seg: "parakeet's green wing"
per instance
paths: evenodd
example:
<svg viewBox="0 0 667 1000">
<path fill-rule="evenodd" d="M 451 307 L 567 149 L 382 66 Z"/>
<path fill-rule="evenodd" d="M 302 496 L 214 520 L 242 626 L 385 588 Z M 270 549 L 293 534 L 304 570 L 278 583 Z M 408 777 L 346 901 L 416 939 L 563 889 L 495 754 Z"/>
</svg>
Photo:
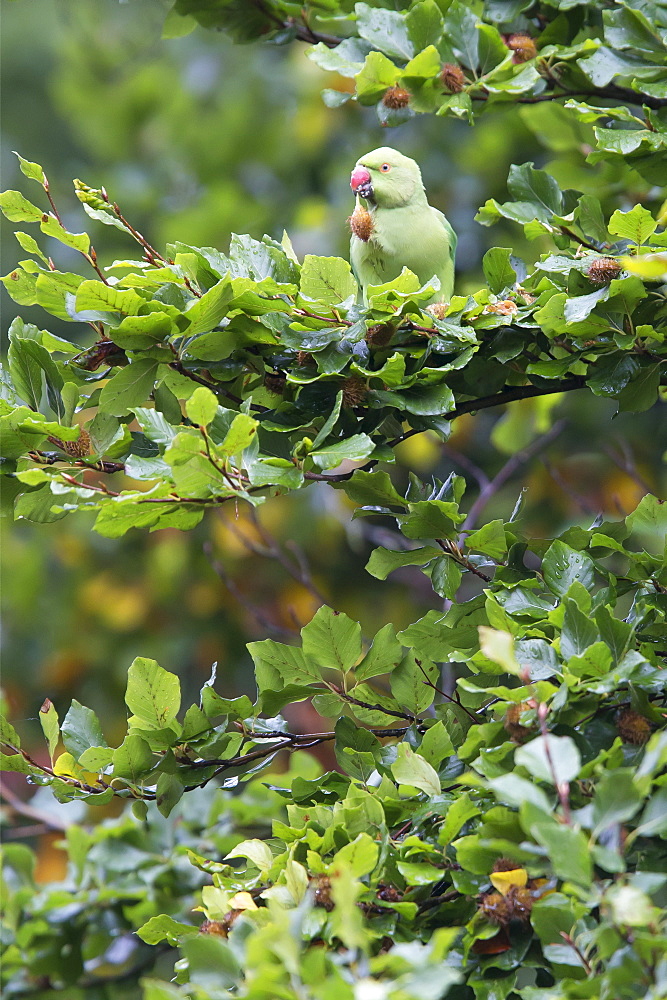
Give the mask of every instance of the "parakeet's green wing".
<svg viewBox="0 0 667 1000">
<path fill-rule="evenodd" d="M 449 243 L 450 253 L 450 259 L 453 267 L 454 266 L 455 260 L 456 249 L 458 238 L 453 228 L 443 213 L 438 210 L 433 208 L 432 210 L 438 217 L 447 234 Z"/>
</svg>

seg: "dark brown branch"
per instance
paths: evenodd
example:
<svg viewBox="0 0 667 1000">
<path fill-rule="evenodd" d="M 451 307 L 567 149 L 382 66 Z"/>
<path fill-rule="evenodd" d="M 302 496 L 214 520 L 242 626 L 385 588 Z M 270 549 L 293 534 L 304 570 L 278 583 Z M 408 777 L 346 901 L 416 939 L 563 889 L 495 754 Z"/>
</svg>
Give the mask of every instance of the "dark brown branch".
<svg viewBox="0 0 667 1000">
<path fill-rule="evenodd" d="M 336 694 L 349 704 L 354 705 L 373 711 L 379 712 L 386 715 L 407 720 L 411 723 L 423 723 L 423 720 L 416 716 L 386 708 L 380 705 L 369 703 L 358 699 L 352 696 L 333 683 L 328 683 L 327 686 Z"/>
<path fill-rule="evenodd" d="M 437 693 L 441 695 L 444 699 L 460 707 L 472 720 L 477 725 L 479 721 L 476 716 L 461 704 L 460 700 L 453 697 L 437 686 L 428 676 L 422 664 L 417 661 L 420 670 L 424 677 L 424 683 Z"/>
<path fill-rule="evenodd" d="M 491 577 L 487 575 L 477 568 L 460 550 L 456 542 L 448 539 L 443 539 L 437 538 L 435 540 L 442 550 L 459 565 L 487 583 L 491 583 Z"/>
</svg>

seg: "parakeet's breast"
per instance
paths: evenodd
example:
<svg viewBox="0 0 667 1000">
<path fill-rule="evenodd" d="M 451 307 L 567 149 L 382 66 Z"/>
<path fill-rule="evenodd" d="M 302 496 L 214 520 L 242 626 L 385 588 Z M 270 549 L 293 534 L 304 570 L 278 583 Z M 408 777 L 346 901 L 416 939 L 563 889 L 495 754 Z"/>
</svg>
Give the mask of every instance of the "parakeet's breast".
<svg viewBox="0 0 667 1000">
<path fill-rule="evenodd" d="M 426 203 L 418 208 L 410 206 L 388 209 L 377 207 L 371 209 L 373 230 L 369 240 L 364 242 L 353 235 L 351 247 L 351 258 L 353 267 L 360 283 L 365 290 L 368 285 L 385 283 L 398 277 L 405 266 L 416 274 L 422 284 L 428 282 L 435 274 L 441 282 L 441 292 L 437 298 L 451 298 L 454 272 L 453 255 L 455 240 L 453 232 L 442 215 Z"/>
</svg>

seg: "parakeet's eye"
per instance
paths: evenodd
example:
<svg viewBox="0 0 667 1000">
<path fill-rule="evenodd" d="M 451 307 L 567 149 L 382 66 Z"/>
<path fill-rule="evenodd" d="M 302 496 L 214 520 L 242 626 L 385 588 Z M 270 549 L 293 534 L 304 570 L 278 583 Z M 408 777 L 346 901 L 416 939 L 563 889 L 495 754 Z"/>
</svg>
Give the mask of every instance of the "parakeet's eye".
<svg viewBox="0 0 667 1000">
<path fill-rule="evenodd" d="M 379 169 L 383 172 L 389 172 L 391 169 L 391 165 L 387 163 L 383 163 Z"/>
</svg>

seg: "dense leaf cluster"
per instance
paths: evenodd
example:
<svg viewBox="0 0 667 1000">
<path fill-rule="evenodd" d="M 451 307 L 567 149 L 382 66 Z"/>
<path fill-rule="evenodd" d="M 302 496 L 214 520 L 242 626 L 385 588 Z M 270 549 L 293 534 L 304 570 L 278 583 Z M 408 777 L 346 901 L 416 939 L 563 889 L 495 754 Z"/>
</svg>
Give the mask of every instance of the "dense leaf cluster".
<svg viewBox="0 0 667 1000">
<path fill-rule="evenodd" d="M 483 261 L 488 286 L 472 296 L 454 296 L 449 305 L 430 305 L 438 280 L 423 287 L 408 270 L 388 285 L 371 286 L 367 306 L 360 305 L 356 283 L 346 260 L 308 255 L 299 263 L 288 241 L 233 236 L 228 253 L 176 243 L 164 256 L 147 243 L 105 194 L 76 181 L 77 194 L 92 219 L 122 228 L 143 248 L 144 260 L 116 262 L 102 272 L 87 233 L 68 233 L 55 210 L 47 214 L 15 190 L 0 195 L 1 210 L 14 223 L 31 222 L 81 255 L 97 271 L 95 278 L 54 270 L 30 233 L 17 232 L 18 241 L 38 259 L 25 260 L 1 280 L 20 306 L 38 305 L 57 319 L 90 326 L 96 334 L 87 350 L 19 319 L 12 323 L 1 421 L 3 469 L 12 478 L 3 495 L 18 516 L 46 522 L 77 508 L 97 510 L 96 530 L 115 538 L 133 527 L 193 527 L 207 507 L 238 498 L 257 504 L 271 493 L 298 488 L 312 480 L 341 478 L 331 471 L 347 460 L 370 466 L 393 459 L 393 447 L 412 433 L 429 429 L 446 438 L 452 418 L 511 400 L 579 389 L 618 399 L 620 410 L 646 410 L 656 402 L 665 371 L 664 231 L 641 204 L 604 220 L 596 198 L 560 190 L 551 176 L 526 164 L 511 168 L 508 203 L 486 202 L 478 217 L 487 226 L 502 216 L 523 224 L 529 236 L 553 235 L 557 245 L 530 270 L 505 247 L 489 250 Z M 41 166 L 21 160 L 23 172 L 49 191 Z"/>
<path fill-rule="evenodd" d="M 94 712 L 74 701 L 61 725 L 50 701 L 39 712 L 52 765 L 41 765 L 22 751 L 16 730 L 3 723 L 4 767 L 49 785 L 57 798 L 108 802 L 114 795 L 134 800 L 135 819 L 88 834 L 71 831 L 70 851 L 80 893 L 83 865 L 121 864 L 105 897 L 90 888 L 75 906 L 83 927 L 92 898 L 114 909 L 119 893 L 126 899 L 114 931 L 125 940 L 133 927 L 146 945 L 179 944 L 183 957 L 176 967 L 187 997 L 224 997 L 234 987 L 247 997 L 300 996 L 294 977 L 312 997 L 355 997 L 364 982 L 391 983 L 389 997 L 467 996 L 455 985 L 465 982 L 475 995 L 541 997 L 558 980 L 561 997 L 658 995 L 665 940 L 659 903 L 666 879 L 661 861 L 667 804 L 661 775 L 667 762 L 664 714 L 667 568 L 637 542 L 664 549 L 667 522 L 663 504 L 648 495 L 624 522 L 604 522 L 540 545 L 523 539 L 515 523 L 491 522 L 458 543 L 460 479 L 441 485 L 435 498 L 399 497 L 384 472 L 364 473 L 346 486 L 358 502 L 386 503 L 408 544 L 436 537 L 439 544 L 373 552 L 368 569 L 381 578 L 402 564 L 420 564 L 440 594 L 454 594 L 465 571 L 488 583 L 478 596 L 443 613 L 431 612 L 398 634 L 387 624 L 369 643 L 359 624 L 324 605 L 302 632 L 300 647 L 267 640 L 251 644 L 259 698 L 221 698 L 210 680 L 182 717 L 179 680 L 153 661 L 139 658 L 130 667 L 127 690 L 128 732 L 119 747 L 109 747 Z M 168 817 L 183 796 L 221 776 L 227 788 L 249 780 L 281 751 L 293 751 L 331 741 L 341 773 L 281 778 L 273 791 L 284 800 L 268 840 L 233 835 L 234 817 L 266 823 L 265 799 L 220 799 L 205 848 L 181 835 L 171 860 L 155 869 L 136 822 L 147 818 L 147 801 Z M 19 994 L 26 970 L 17 949 L 28 949 L 30 974 L 38 976 L 59 944 L 61 894 L 34 901 L 30 892 L 18 890 L 9 924 L 31 917 L 8 951 L 9 987 Z M 277 711 L 307 697 L 331 726 L 315 733 L 295 734 Z M 201 892 L 205 924 L 178 919 L 178 897 L 196 888 L 202 870 L 213 879 Z M 93 978 L 97 967 L 91 956 L 86 965 L 50 965 L 53 985 Z M 470 672 L 448 692 L 441 687 L 441 663 L 466 663 Z M 123 884 L 139 862 L 145 885 L 160 877 L 149 898 Z M 196 870 L 173 886 L 166 873 L 183 868 L 185 851 Z M 8 862 L 28 879 L 26 855 L 9 853 Z M 120 862 L 101 847 L 119 838 Z M 146 959 L 135 939 L 126 960 Z M 82 955 L 93 955 L 94 946 L 78 940 Z M 619 603 L 632 609 L 618 618 Z M 607 961 L 621 951 L 623 963 Z"/>
</svg>

